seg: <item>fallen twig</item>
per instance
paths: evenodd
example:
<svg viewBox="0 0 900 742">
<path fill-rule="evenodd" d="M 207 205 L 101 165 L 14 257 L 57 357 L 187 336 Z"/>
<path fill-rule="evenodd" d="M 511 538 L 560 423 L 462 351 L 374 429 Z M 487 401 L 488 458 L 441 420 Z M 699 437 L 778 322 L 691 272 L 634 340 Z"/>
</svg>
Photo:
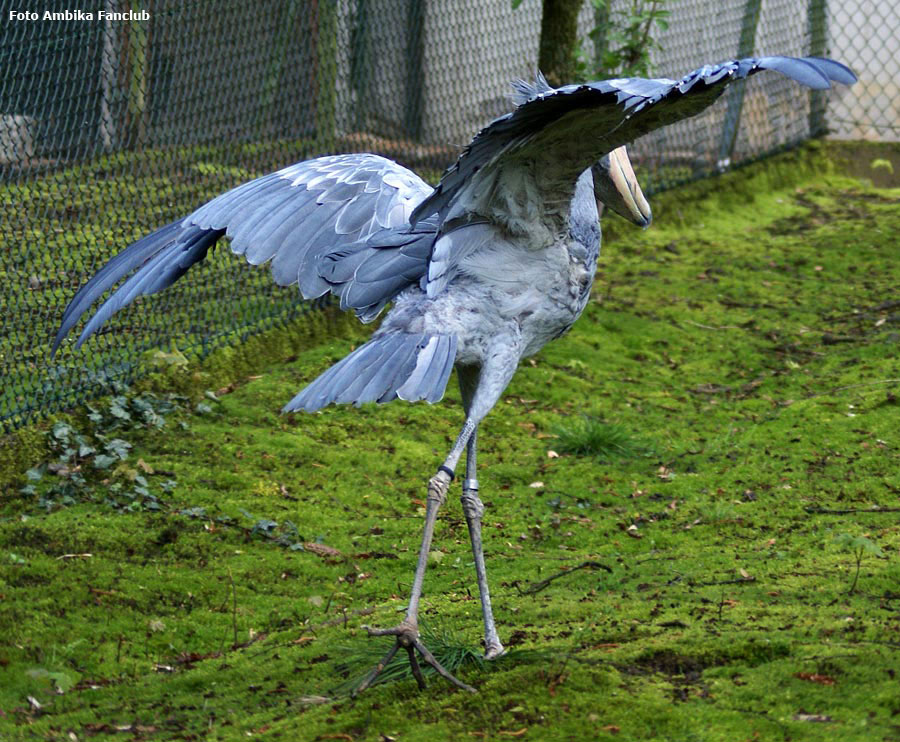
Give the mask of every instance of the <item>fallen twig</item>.
<svg viewBox="0 0 900 742">
<path fill-rule="evenodd" d="M 837 509 L 831 509 L 809 506 L 804 508 L 805 512 L 813 514 L 820 514 L 839 515 L 863 513 L 877 513 L 900 512 L 900 508 L 894 507 L 882 507 L 876 506 L 869 508 Z"/>
<path fill-rule="evenodd" d="M 570 574 L 575 571 L 586 568 L 603 569 L 612 574 L 612 569 L 606 565 L 595 561 L 585 561 L 578 565 L 569 569 L 559 572 L 541 581 L 533 583 L 524 589 L 520 589 L 516 583 L 516 587 L 520 595 L 532 595 L 546 588 L 553 581 L 563 576 Z"/>
<path fill-rule="evenodd" d="M 701 586 L 712 586 L 732 584 L 751 583 L 756 581 L 755 577 L 749 576 L 751 577 L 743 577 L 725 580 L 708 582 L 689 582 L 690 586 L 694 587 Z"/>
<path fill-rule="evenodd" d="M 900 379 L 886 379 L 882 380 L 854 384 L 833 388 L 827 391 L 807 397 L 807 399 L 811 399 L 832 394 L 836 392 L 843 391 L 856 388 L 889 384 L 895 384 L 900 383 Z"/>
</svg>

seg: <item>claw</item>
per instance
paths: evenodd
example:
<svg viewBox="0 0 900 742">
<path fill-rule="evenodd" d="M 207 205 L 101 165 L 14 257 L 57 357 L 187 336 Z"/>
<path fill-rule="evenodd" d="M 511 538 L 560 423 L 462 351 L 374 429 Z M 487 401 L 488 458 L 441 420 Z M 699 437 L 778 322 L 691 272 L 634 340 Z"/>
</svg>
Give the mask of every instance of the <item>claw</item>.
<svg viewBox="0 0 900 742">
<path fill-rule="evenodd" d="M 398 626 L 382 629 L 364 626 L 370 636 L 396 636 L 395 644 L 384 657 L 363 680 L 353 693 L 355 695 L 367 689 L 375 680 L 394 657 L 400 648 L 404 648 L 407 652 L 413 674 L 420 689 L 424 689 L 426 685 L 416 654 L 417 651 L 424 662 L 429 665 L 442 677 L 461 689 L 473 693 L 477 692 L 474 688 L 458 679 L 445 669 L 419 639 L 417 626 L 409 621 L 403 621 Z"/>
</svg>

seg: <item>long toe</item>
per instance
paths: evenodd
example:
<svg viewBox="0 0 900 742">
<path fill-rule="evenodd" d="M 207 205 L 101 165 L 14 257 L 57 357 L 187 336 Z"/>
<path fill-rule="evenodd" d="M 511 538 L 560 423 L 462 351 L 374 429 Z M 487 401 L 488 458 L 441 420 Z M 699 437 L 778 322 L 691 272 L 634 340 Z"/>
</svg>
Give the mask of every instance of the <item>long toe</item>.
<svg viewBox="0 0 900 742">
<path fill-rule="evenodd" d="M 425 681 L 423 677 L 417 656 L 421 658 L 424 663 L 432 667 L 440 676 L 460 689 L 473 693 L 477 692 L 473 687 L 463 682 L 446 670 L 422 642 L 419 638 L 417 627 L 407 620 L 396 626 L 382 629 L 364 626 L 370 636 L 395 636 L 395 643 L 381 661 L 369 673 L 355 690 L 354 695 L 368 689 L 377 678 L 401 648 L 407 652 L 412 672 L 420 689 L 425 689 Z"/>
<path fill-rule="evenodd" d="M 497 643 L 486 646 L 484 657 L 485 660 L 493 660 L 505 655 L 507 650 L 498 641 Z"/>
</svg>

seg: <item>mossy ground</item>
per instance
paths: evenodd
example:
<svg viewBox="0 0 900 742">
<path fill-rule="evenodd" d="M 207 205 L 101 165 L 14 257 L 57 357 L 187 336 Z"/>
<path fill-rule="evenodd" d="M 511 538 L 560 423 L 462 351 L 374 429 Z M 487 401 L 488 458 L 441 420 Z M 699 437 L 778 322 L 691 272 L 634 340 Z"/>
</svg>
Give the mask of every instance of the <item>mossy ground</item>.
<svg viewBox="0 0 900 742">
<path fill-rule="evenodd" d="M 900 740 L 900 439 L 897 435 L 900 331 L 900 193 L 828 170 L 821 154 L 806 150 L 657 199 L 658 224 L 642 234 L 609 222 L 618 239 L 604 246 L 594 300 L 572 332 L 524 365 L 479 435 L 487 560 L 501 636 L 514 652 L 484 669 L 470 664 L 458 672 L 480 692 L 470 696 L 434 679 L 421 694 L 411 679 L 379 686 L 354 699 L 334 693 L 348 678 L 369 668 L 361 657 L 372 644 L 360 626 L 395 624 L 404 606 L 419 538 L 426 481 L 448 450 L 462 419 L 454 384 L 441 404 L 330 409 L 312 416 L 279 415 L 281 404 L 366 335 L 349 333 L 248 373 L 206 413 L 142 436 L 130 458 L 179 483 L 164 512 L 122 514 L 93 503 L 43 513 L 26 497 L 6 500 L 0 525 L 0 739 L 565 740 Z M 439 519 L 421 618 L 476 649 L 482 628 L 465 524 L 454 496 Z M 629 430 L 642 445 L 633 457 L 605 460 L 554 454 L 553 429 L 582 412 Z M 295 524 L 297 542 L 330 546 L 290 550 L 251 530 L 261 520 Z M 853 592 L 856 556 L 842 547 L 843 533 L 869 545 Z M 612 570 L 578 569 L 529 594 L 526 587 L 590 560 Z M 205 508 L 206 517 L 178 515 L 185 508 Z"/>
</svg>

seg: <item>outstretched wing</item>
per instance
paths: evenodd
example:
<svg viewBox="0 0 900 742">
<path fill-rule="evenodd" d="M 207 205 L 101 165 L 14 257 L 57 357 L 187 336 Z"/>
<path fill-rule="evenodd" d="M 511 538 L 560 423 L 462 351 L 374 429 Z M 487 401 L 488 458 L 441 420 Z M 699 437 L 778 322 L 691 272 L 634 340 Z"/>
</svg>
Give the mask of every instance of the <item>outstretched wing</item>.
<svg viewBox="0 0 900 742">
<path fill-rule="evenodd" d="M 414 230 L 408 225 L 411 212 L 433 189 L 412 172 L 387 159 L 369 154 L 322 157 L 295 164 L 237 187 L 205 204 L 186 218 L 166 226 L 132 244 L 103 267 L 73 298 L 66 310 L 53 346 L 54 351 L 79 319 L 102 294 L 129 275 L 89 321 L 78 341 L 78 346 L 116 312 L 141 295 L 155 293 L 171 285 L 192 266 L 202 261 L 221 236 L 230 237 L 232 250 L 254 265 L 270 262 L 273 279 L 281 286 L 297 283 L 304 298 L 313 299 L 330 291 L 341 297 L 342 307 L 356 309 L 363 319 L 372 319 L 395 294 L 424 274 L 435 228 L 433 220 L 425 220 Z"/>
<path fill-rule="evenodd" d="M 729 83 L 764 70 L 775 70 L 802 84 L 815 89 L 829 88 L 832 81 L 849 84 L 857 79 L 848 68 L 832 60 L 817 58 L 764 57 L 729 61 L 696 69 L 680 80 L 631 78 L 570 85 L 553 90 L 540 76 L 536 84 L 517 83 L 515 99 L 519 104 L 513 112 L 497 119 L 480 132 L 443 177 L 434 192 L 413 210 L 412 223 L 435 214 L 444 222 L 475 215 L 497 220 L 517 194 L 533 194 L 541 201 L 557 201 L 571 197 L 578 175 L 611 151 L 651 131 L 700 113 L 718 98 Z"/>
</svg>

